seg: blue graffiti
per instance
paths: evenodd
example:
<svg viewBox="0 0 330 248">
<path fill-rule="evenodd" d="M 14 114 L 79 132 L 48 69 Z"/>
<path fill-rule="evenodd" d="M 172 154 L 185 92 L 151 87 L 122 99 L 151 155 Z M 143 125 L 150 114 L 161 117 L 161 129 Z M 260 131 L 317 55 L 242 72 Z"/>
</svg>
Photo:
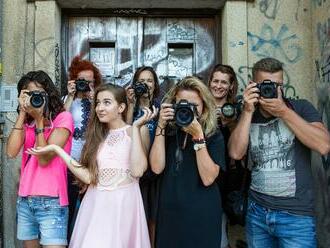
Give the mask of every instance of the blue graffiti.
<svg viewBox="0 0 330 248">
<path fill-rule="evenodd" d="M 264 24 L 259 35 L 254 34 L 250 32 L 247 32 L 248 37 L 251 45 L 251 51 L 255 53 L 259 57 L 273 57 L 291 63 L 295 63 L 301 59 L 303 54 L 302 48 L 295 42 L 299 37 L 295 34 L 288 34 L 289 28 L 284 24 L 282 25 L 278 33 L 275 35 L 273 28 L 269 24 Z"/>
</svg>

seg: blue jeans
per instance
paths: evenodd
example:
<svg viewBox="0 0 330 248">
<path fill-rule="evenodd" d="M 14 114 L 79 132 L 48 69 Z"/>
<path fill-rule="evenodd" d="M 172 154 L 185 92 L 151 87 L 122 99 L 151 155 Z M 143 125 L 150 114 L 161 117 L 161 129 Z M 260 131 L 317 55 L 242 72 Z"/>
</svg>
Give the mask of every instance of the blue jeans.
<svg viewBox="0 0 330 248">
<path fill-rule="evenodd" d="M 60 206 L 58 197 L 50 197 L 34 196 L 32 197 L 17 197 L 17 238 L 20 240 L 31 240 L 40 239 L 40 244 L 45 245 L 67 245 L 67 235 L 68 213 L 68 206 Z"/>
<path fill-rule="evenodd" d="M 286 211 L 268 209 L 250 200 L 249 199 L 246 221 L 246 235 L 248 243 L 248 247 L 255 248 L 313 248 L 317 246 L 316 241 L 315 221 L 314 217 L 292 214 Z"/>
</svg>

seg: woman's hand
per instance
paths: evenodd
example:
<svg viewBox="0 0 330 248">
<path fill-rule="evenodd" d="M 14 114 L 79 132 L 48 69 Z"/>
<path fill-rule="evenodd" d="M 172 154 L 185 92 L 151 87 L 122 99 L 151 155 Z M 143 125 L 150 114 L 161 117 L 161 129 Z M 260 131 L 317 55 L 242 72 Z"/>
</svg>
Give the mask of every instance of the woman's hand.
<svg viewBox="0 0 330 248">
<path fill-rule="evenodd" d="M 44 110 L 46 102 L 45 100 L 43 104 L 41 107 L 37 108 L 33 107 L 31 104 L 31 95 L 30 97 L 27 93 L 26 95 L 28 96 L 24 99 L 24 102 L 23 107 L 26 112 L 27 113 L 36 121 L 42 121 L 43 119 Z"/>
<path fill-rule="evenodd" d="M 129 105 L 135 105 L 136 101 L 135 92 L 134 94 L 134 89 L 130 86 L 129 85 L 126 89 L 126 93 L 128 104 Z"/>
<path fill-rule="evenodd" d="M 32 148 L 27 149 L 27 153 L 33 155 L 39 155 L 46 154 L 52 152 L 56 152 L 57 146 L 58 145 L 52 144 L 48 145 L 44 147 L 40 147 Z"/>
<path fill-rule="evenodd" d="M 94 83 L 92 82 L 90 83 L 89 84 L 90 91 L 88 92 L 88 96 L 87 96 L 90 101 L 93 102 L 95 90 L 94 85 Z"/>
<path fill-rule="evenodd" d="M 153 110 L 152 112 L 149 108 L 145 107 L 142 108 L 143 114 L 142 116 L 133 122 L 133 126 L 140 127 L 142 126 L 157 116 L 158 112 L 158 107 L 157 109 L 154 105 L 153 108 L 152 106 Z"/>
<path fill-rule="evenodd" d="M 26 90 L 21 90 L 18 100 L 19 106 L 19 110 L 25 112 L 26 112 L 25 105 L 25 103 L 29 97 L 27 93 L 30 91 Z"/>
<path fill-rule="evenodd" d="M 201 126 L 199 122 L 197 121 L 196 117 L 195 117 L 191 124 L 186 127 L 181 128 L 184 130 L 182 131 L 184 131 L 191 135 L 193 139 L 203 139 L 204 137 L 203 131 Z"/>
<path fill-rule="evenodd" d="M 74 97 L 76 93 L 76 85 L 75 80 L 70 80 L 69 82 L 68 80 L 67 88 L 68 92 L 68 96 Z"/>
<path fill-rule="evenodd" d="M 165 128 L 169 121 L 173 120 L 175 112 L 173 108 L 173 104 L 167 103 L 163 103 L 161 106 L 158 123 L 158 126 L 162 127 L 160 128 Z"/>
</svg>

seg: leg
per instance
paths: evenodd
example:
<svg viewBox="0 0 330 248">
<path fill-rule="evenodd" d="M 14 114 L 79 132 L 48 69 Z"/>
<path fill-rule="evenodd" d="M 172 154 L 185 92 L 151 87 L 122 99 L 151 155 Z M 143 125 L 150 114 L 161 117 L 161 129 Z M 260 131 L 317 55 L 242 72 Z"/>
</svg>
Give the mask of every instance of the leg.
<svg viewBox="0 0 330 248">
<path fill-rule="evenodd" d="M 275 237 L 269 232 L 269 228 L 266 221 L 267 214 L 267 210 L 252 201 L 249 201 L 246 219 L 246 227 L 245 225 L 246 232 L 246 236 L 248 244 L 248 247 L 253 248 L 277 248 L 277 241 Z"/>
<path fill-rule="evenodd" d="M 315 225 L 315 221 L 314 217 L 310 216 L 306 216 L 291 214 L 283 211 L 279 211 L 276 220 L 276 226 L 275 232 L 280 244 L 279 247 L 282 248 L 317 248 Z"/>
<path fill-rule="evenodd" d="M 65 247 L 67 244 L 67 238 L 68 216 L 68 207 L 60 206 L 59 202 L 59 198 L 49 197 L 43 197 L 41 205 L 36 212 L 36 216 L 39 224 L 40 234 L 40 244 L 44 247 Z"/>
<path fill-rule="evenodd" d="M 18 197 L 17 200 L 17 239 L 22 240 L 23 240 L 23 247 L 26 248 L 37 248 L 39 247 L 38 234 L 39 233 L 38 224 L 33 213 L 31 201 L 28 198 L 24 197 Z"/>
<path fill-rule="evenodd" d="M 26 248 L 40 248 L 39 243 L 40 242 L 36 239 L 34 240 L 27 240 L 23 241 L 23 247 Z"/>
</svg>

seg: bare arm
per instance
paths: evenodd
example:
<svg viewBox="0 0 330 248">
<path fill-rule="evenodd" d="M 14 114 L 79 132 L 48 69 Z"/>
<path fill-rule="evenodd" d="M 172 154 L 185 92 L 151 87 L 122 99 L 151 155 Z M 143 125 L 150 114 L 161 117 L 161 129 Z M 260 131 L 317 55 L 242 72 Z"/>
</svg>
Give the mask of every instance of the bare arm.
<svg viewBox="0 0 330 248">
<path fill-rule="evenodd" d="M 18 116 L 15 124 L 11 131 L 7 142 L 6 151 L 8 158 L 12 158 L 16 157 L 24 143 L 25 136 L 24 127 L 23 127 L 26 114 L 25 111 L 21 110 Z"/>
<path fill-rule="evenodd" d="M 75 80 L 69 80 L 67 86 L 68 94 L 66 98 L 64 103 L 64 107 L 66 111 L 70 111 L 70 109 L 74 99 L 76 91 L 76 87 Z"/>
<path fill-rule="evenodd" d="M 240 160 L 243 158 L 247 151 L 249 140 L 249 133 L 253 114 L 255 110 L 255 105 L 258 101 L 259 97 L 258 91 L 260 91 L 255 87 L 257 83 L 250 82 L 244 91 L 243 95 L 244 103 L 244 109 L 238 121 L 237 125 L 231 133 L 228 143 L 228 151 L 230 157 L 236 160 Z"/>
<path fill-rule="evenodd" d="M 172 104 L 164 103 L 161 106 L 159 118 L 158 123 L 158 125 L 155 132 L 155 137 L 149 156 L 149 160 L 151 167 L 152 171 L 157 174 L 158 174 L 162 173 L 165 167 L 166 158 L 165 147 L 165 130 L 167 123 L 169 120 L 173 120 L 174 116 L 174 109 L 172 108 Z"/>
<path fill-rule="evenodd" d="M 59 156 L 65 163 L 70 171 L 80 180 L 84 183 L 86 184 L 90 184 L 91 180 L 91 176 L 87 168 L 84 167 L 76 161 L 59 146 L 54 144 L 53 144 L 42 147 L 40 147 L 28 149 L 28 154 L 39 156 L 43 154 L 52 153 Z"/>
<path fill-rule="evenodd" d="M 274 116 L 281 118 L 285 122 L 295 135 L 304 145 L 313 150 L 325 155 L 330 152 L 330 136 L 328 131 L 325 127 L 321 122 L 314 122 L 310 123 L 306 121 L 293 110 L 288 107 L 285 103 L 282 98 L 282 92 L 278 88 L 278 98 L 272 99 L 260 99 L 260 103 L 263 108 Z"/>
<path fill-rule="evenodd" d="M 133 118 L 135 102 L 136 102 L 134 91 L 131 87 L 127 87 L 126 90 L 127 103 L 128 103 L 126 115 L 126 123 L 130 124 L 130 126 L 133 122 Z"/>
<path fill-rule="evenodd" d="M 214 163 L 210 156 L 206 147 L 205 145 L 204 147 L 197 151 L 196 152 L 197 167 L 198 167 L 199 174 L 204 185 L 207 186 L 211 185 L 215 180 L 219 174 L 219 166 Z M 195 118 L 193 122 L 187 127 L 183 128 L 184 131 L 192 135 L 192 139 L 195 140 L 204 140 L 204 136 L 202 128 L 199 122 L 198 122 L 196 118 Z"/>
<path fill-rule="evenodd" d="M 132 126 L 132 137 L 131 160 L 131 174 L 135 177 L 142 177 L 147 168 L 148 164 L 147 154 L 148 154 L 150 143 L 149 130 L 144 124 L 154 118 L 157 114 L 157 109 L 154 108 L 154 112 L 147 108 L 143 108 L 144 114 L 139 119 L 135 120 Z"/>
</svg>

